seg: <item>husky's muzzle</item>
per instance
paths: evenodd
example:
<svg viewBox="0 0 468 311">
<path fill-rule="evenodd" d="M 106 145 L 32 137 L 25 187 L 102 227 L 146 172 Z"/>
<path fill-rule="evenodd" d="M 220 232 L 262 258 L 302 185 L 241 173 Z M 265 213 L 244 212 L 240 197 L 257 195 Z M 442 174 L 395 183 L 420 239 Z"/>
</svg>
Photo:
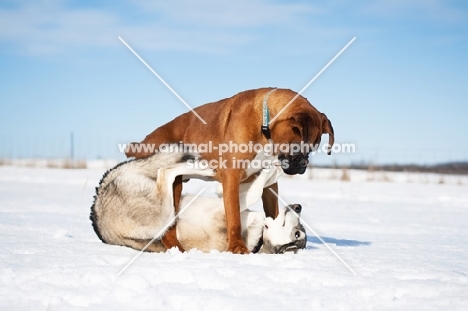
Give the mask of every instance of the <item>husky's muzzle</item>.
<svg viewBox="0 0 468 311">
<path fill-rule="evenodd" d="M 307 235 L 305 230 L 303 226 L 299 222 L 299 226 L 291 232 L 291 242 L 286 244 L 275 247 L 275 253 L 279 254 L 283 254 L 286 252 L 292 252 L 296 253 L 299 249 L 303 249 L 306 247 L 307 239 Z M 290 204 L 289 207 L 285 211 L 285 215 L 290 212 L 290 208 L 299 215 L 300 215 L 302 208 L 301 204 Z"/>
<path fill-rule="evenodd" d="M 283 254 L 287 252 L 291 252 L 296 253 L 298 250 L 306 248 L 307 238 L 306 232 L 302 225 L 301 224 L 297 231 L 296 230 L 294 234 L 295 236 L 291 238 L 295 238 L 296 240 L 287 244 L 276 247 L 275 248 L 274 252 L 278 254 Z"/>
</svg>

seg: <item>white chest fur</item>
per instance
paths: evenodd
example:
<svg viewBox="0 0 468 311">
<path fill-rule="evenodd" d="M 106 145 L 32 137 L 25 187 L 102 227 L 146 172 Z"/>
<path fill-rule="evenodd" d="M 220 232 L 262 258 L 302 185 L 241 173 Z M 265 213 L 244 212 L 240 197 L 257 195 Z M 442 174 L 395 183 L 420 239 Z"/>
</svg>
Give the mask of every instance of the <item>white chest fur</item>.
<svg viewBox="0 0 468 311">
<path fill-rule="evenodd" d="M 253 166 L 246 169 L 246 173 L 247 177 L 257 173 L 259 174 L 252 182 L 240 184 L 239 189 L 240 211 L 244 211 L 257 202 L 261 198 L 264 188 L 273 184 L 284 174 L 277 157 L 262 156 L 258 156 L 254 159 L 262 162 L 254 162 Z M 218 196 L 222 198 L 222 186 L 219 184 L 217 191 Z"/>
</svg>

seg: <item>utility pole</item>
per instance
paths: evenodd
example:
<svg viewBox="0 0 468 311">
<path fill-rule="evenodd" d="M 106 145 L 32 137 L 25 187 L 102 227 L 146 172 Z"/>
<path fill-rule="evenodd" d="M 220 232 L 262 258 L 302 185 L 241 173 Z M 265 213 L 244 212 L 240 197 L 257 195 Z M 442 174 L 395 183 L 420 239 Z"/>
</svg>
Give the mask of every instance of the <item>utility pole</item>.
<svg viewBox="0 0 468 311">
<path fill-rule="evenodd" d="M 74 136 L 73 132 L 71 132 L 70 137 L 70 160 L 74 160 Z"/>
</svg>

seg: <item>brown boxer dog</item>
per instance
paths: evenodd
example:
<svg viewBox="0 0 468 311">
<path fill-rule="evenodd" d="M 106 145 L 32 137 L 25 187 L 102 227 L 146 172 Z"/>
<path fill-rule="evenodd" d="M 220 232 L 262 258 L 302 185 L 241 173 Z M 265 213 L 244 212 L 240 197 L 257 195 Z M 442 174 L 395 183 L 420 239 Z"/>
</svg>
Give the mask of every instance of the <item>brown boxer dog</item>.
<svg viewBox="0 0 468 311">
<path fill-rule="evenodd" d="M 289 175 L 303 174 L 307 168 L 309 151 L 297 150 L 294 146 L 305 144 L 318 146 L 324 133 L 329 134 L 328 155 L 334 142 L 334 130 L 328 117 L 313 107 L 305 97 L 299 95 L 288 107 L 287 104 L 298 94 L 294 91 L 286 89 L 263 88 L 241 92 L 231 97 L 197 107 L 193 110 L 205 120 L 207 124 L 202 122 L 190 111 L 181 115 L 150 133 L 141 143 L 132 143 L 126 150 L 127 157 L 141 158 L 151 154 L 149 147 L 154 147 L 156 152 L 161 145 L 170 143 L 199 144 L 207 144 L 211 142 L 213 146 L 230 143 L 239 145 L 253 143 L 265 146 L 271 143 L 290 147 L 275 151 L 270 155 L 261 154 L 254 151 L 241 152 L 235 147 L 220 155 L 218 148 L 200 153 L 203 159 L 218 164 L 215 168 L 217 173 L 213 178 L 222 183 L 227 229 L 228 250 L 233 253 L 244 254 L 249 253 L 241 237 L 240 207 L 239 200 L 239 185 L 253 175 L 259 172 L 262 168 L 239 167 L 239 161 L 252 161 L 256 159 L 279 159 L 284 172 Z M 278 193 L 278 185 L 275 183 L 264 189 L 262 197 L 264 211 L 267 217 L 277 218 L 278 213 L 278 199 L 271 189 Z M 177 238 L 174 225 L 161 240 L 167 249 L 175 246 L 184 251 Z M 178 178 L 174 184 L 174 204 L 177 214 L 182 188 L 182 179 Z M 265 119 L 275 119 L 268 124 Z M 285 107 L 283 113 L 277 114 Z"/>
</svg>

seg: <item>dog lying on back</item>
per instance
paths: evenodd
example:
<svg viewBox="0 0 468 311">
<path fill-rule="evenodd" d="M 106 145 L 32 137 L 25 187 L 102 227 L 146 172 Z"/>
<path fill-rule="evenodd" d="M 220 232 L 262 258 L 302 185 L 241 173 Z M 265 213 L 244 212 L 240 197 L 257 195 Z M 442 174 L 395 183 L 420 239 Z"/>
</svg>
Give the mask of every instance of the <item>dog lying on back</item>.
<svg viewBox="0 0 468 311">
<path fill-rule="evenodd" d="M 171 226 L 174 221 L 173 193 L 172 186 L 176 177 L 182 175 L 188 178 L 212 177 L 215 173 L 212 169 L 200 168 L 189 164 L 196 160 L 196 155 L 180 152 L 158 153 L 142 159 L 132 160 L 120 164 L 105 173 L 96 191 L 90 217 L 95 232 L 104 243 L 127 246 L 141 251 L 155 237 L 157 238 L 144 250 L 152 252 L 163 252 L 167 250 L 159 240 L 164 236 L 164 228 Z M 240 193 L 242 237 L 249 250 L 253 252 L 270 253 L 281 253 L 306 248 L 306 233 L 296 214 L 300 214 L 302 207 L 298 204 L 291 205 L 280 212 L 275 220 L 269 217 L 265 219 L 260 213 L 246 209 L 261 198 L 263 189 L 272 180 L 276 181 L 276 167 L 269 170 L 262 170 L 252 182 L 242 185 Z M 225 215 L 222 198 L 206 197 L 195 198 L 189 194 L 181 197 L 181 212 L 176 222 L 177 237 L 185 250 L 196 248 L 207 253 L 211 250 L 228 251 Z M 193 200 L 185 210 L 184 209 Z"/>
</svg>

